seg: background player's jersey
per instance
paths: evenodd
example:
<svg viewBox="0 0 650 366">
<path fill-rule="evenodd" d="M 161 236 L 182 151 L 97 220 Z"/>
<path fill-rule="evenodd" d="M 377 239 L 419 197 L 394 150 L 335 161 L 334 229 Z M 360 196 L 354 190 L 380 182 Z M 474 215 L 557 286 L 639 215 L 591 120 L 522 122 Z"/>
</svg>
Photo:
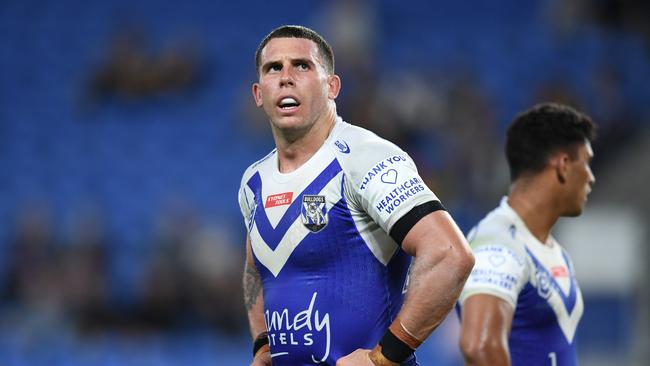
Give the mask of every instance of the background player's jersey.
<svg viewBox="0 0 650 366">
<path fill-rule="evenodd" d="M 396 222 L 415 207 L 438 199 L 421 180 L 414 164 L 408 155 L 391 143 L 364 129 L 345 123 L 339 118 L 327 140 L 314 156 L 294 172 L 283 174 L 278 171 L 278 157 L 275 151 L 247 169 L 243 177 L 239 195 L 240 206 L 248 228 L 254 259 L 262 279 L 266 322 L 274 365 L 311 365 L 322 362 L 333 366 L 337 359 L 359 348 L 373 348 L 395 317 L 403 301 L 403 291 L 411 259 L 388 234 Z M 413 357 L 407 365 L 416 364 Z"/>
<path fill-rule="evenodd" d="M 475 255 L 476 263 L 467 281 L 459 300 L 462 306 L 464 300 L 477 293 L 486 293 L 499 297 L 511 304 L 515 310 L 509 344 L 512 366 L 570 366 L 577 365 L 575 334 L 583 309 L 582 295 L 575 279 L 573 266 L 567 254 L 551 236 L 544 245 L 532 235 L 518 215 L 507 203 L 507 198 L 503 198 L 499 207 L 487 215 L 467 236 Z"/>
</svg>

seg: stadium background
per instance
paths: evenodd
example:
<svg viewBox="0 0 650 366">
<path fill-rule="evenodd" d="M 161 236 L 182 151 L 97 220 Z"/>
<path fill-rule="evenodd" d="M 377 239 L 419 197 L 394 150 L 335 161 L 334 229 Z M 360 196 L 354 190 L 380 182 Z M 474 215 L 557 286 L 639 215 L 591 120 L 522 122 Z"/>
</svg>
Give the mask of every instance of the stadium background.
<svg viewBox="0 0 650 366">
<path fill-rule="evenodd" d="M 430 183 L 465 231 L 496 204 L 507 188 L 507 173 L 501 149 L 505 128 L 515 113 L 541 100 L 563 101 L 586 111 L 600 124 L 600 138 L 595 145 L 597 184 L 584 217 L 560 222 L 555 234 L 572 252 L 587 306 L 579 332 L 580 357 L 584 365 L 642 365 L 648 361 L 648 240 L 650 163 L 650 7 L 644 0 L 367 1 L 156 1 L 6 0 L 0 3 L 0 357 L 1 365 L 248 365 L 250 348 L 240 288 L 245 231 L 235 197 L 243 169 L 273 147 L 265 118 L 253 105 L 249 87 L 255 78 L 253 55 L 260 38 L 280 24 L 297 23 L 316 28 L 333 44 L 343 85 L 338 110 L 346 120 L 369 128 L 404 147 L 418 163 L 421 175 Z M 460 365 L 454 313 L 419 352 L 423 365 Z"/>
</svg>

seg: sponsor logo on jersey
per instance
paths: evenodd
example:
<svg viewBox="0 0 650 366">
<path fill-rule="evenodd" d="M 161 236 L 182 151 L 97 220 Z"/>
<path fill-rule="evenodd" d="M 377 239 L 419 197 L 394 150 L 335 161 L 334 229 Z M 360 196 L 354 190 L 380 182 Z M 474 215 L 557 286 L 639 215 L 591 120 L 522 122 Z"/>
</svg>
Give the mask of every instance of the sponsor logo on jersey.
<svg viewBox="0 0 650 366">
<path fill-rule="evenodd" d="M 555 278 L 564 277 L 564 278 L 568 277 L 568 271 L 566 267 L 564 266 L 552 266 L 551 269 L 552 276 Z"/>
<path fill-rule="evenodd" d="M 512 239 L 515 239 L 516 232 L 517 230 L 515 225 L 513 224 L 511 224 L 508 230 Z"/>
<path fill-rule="evenodd" d="M 286 193 L 275 194 L 268 196 L 266 200 L 265 207 L 266 208 L 276 207 L 277 206 L 288 205 L 292 203 L 293 192 L 284 192 Z"/>
<path fill-rule="evenodd" d="M 271 347 L 276 347 L 281 346 L 286 350 L 290 350 L 289 346 L 305 347 L 317 345 L 320 347 L 322 343 L 314 343 L 314 337 L 315 333 L 319 335 L 324 333 L 325 337 L 325 345 L 324 350 L 317 350 L 322 357 L 317 357 L 312 353 L 311 357 L 313 363 L 320 363 L 325 361 L 329 355 L 331 339 L 330 320 L 329 313 L 323 313 L 317 309 L 315 305 L 317 297 L 317 292 L 314 292 L 306 309 L 298 312 L 295 314 L 291 314 L 288 309 L 284 309 L 271 311 L 267 309 L 265 312 L 265 319 L 269 334 L 269 342 Z M 271 357 L 274 357 L 291 354 L 287 351 L 272 354 Z"/>
<path fill-rule="evenodd" d="M 385 183 L 395 184 L 397 180 L 397 170 L 390 167 L 397 163 L 404 162 L 408 161 L 406 157 L 397 155 L 395 156 L 389 157 L 383 160 L 378 163 L 371 169 L 367 172 L 360 186 L 360 190 L 364 190 L 369 183 L 373 180 L 375 176 L 380 175 L 381 177 L 381 181 Z M 387 169 L 391 169 L 387 172 L 382 174 L 382 172 Z M 392 169 L 393 173 L 390 172 Z"/>
<path fill-rule="evenodd" d="M 312 232 L 317 232 L 323 229 L 327 224 L 327 211 L 325 199 L 325 196 L 319 195 L 303 195 L 302 200 L 301 215 L 304 226 Z"/>
<path fill-rule="evenodd" d="M 348 154 L 350 151 L 350 149 L 348 145 L 345 141 L 341 140 L 338 140 L 334 142 L 335 146 L 343 153 Z"/>
</svg>

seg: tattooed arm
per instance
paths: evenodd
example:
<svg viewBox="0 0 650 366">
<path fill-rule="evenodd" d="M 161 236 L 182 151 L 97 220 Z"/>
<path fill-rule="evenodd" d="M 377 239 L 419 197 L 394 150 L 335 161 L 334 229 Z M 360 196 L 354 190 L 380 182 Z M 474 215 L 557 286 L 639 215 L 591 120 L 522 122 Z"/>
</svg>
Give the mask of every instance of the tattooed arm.
<svg viewBox="0 0 650 366">
<path fill-rule="evenodd" d="M 251 248 L 250 237 L 247 237 L 246 250 L 246 260 L 244 269 L 243 282 L 244 301 L 247 312 L 251 334 L 254 341 L 262 332 L 266 331 L 266 327 L 264 317 L 264 304 L 261 278 L 253 259 Z M 251 366 L 271 366 L 271 360 L 269 348 L 267 347 L 260 350 L 255 356 Z"/>
</svg>

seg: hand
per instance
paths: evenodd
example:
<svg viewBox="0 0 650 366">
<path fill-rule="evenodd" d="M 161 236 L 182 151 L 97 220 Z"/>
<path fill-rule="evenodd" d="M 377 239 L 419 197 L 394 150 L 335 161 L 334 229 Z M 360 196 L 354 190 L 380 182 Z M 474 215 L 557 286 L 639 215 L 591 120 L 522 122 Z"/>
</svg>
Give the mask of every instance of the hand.
<svg viewBox="0 0 650 366">
<path fill-rule="evenodd" d="M 375 366 L 375 364 L 370 360 L 369 356 L 370 350 L 364 349 L 357 349 L 352 353 L 337 360 L 336 366 Z"/>
<path fill-rule="evenodd" d="M 250 366 L 272 366 L 271 354 L 269 350 L 265 351 L 262 351 L 258 352 L 256 356 L 254 358 Z"/>
</svg>

